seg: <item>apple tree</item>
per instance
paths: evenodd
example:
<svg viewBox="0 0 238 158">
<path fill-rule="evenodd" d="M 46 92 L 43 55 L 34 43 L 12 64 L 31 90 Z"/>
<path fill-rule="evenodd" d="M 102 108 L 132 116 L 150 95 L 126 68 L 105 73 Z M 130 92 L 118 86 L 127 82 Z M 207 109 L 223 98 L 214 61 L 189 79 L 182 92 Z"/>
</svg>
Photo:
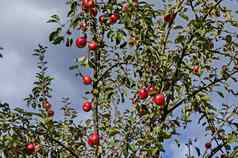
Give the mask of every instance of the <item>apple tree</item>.
<svg viewBox="0 0 238 158">
<path fill-rule="evenodd" d="M 110 158 L 125 157 L 155 158 L 162 157 L 166 151 L 165 141 L 172 140 L 179 145 L 178 130 L 184 130 L 194 122 L 192 115 L 196 113 L 199 117 L 196 123 L 206 129 L 204 135 L 209 136 L 209 141 L 202 147 L 196 147 L 196 141 L 191 140 L 186 144 L 190 152 L 185 155 L 189 158 L 195 157 L 212 158 L 216 156 L 234 158 L 238 156 L 237 132 L 238 124 L 238 108 L 235 102 L 237 98 L 238 46 L 238 25 L 237 12 L 229 8 L 228 2 L 221 0 L 206 1 L 202 0 L 182 0 L 158 1 L 159 7 L 154 6 L 148 2 L 136 0 L 67 0 L 66 4 L 68 9 L 67 19 L 60 18 L 60 15 L 52 15 L 48 21 L 57 27 L 49 35 L 49 42 L 54 45 L 65 45 L 69 50 L 76 47 L 79 51 L 79 56 L 69 68 L 82 82 L 85 86 L 90 87 L 82 94 L 78 94 L 85 99 L 81 104 L 83 112 L 91 112 L 92 116 L 77 124 L 78 109 L 73 109 L 69 98 L 62 98 L 64 117 L 63 121 L 54 119 L 54 103 L 50 103 L 52 90 L 51 85 L 53 77 L 47 74 L 47 48 L 41 45 L 35 50 L 33 55 L 37 57 L 38 61 L 37 66 L 39 70 L 36 74 L 36 81 L 30 95 L 25 98 L 26 104 L 35 109 L 33 113 L 20 108 L 11 109 L 7 103 L 2 103 L 0 113 L 0 130 L 1 136 L 0 151 L 7 157 L 63 157 L 67 158 L 94 157 L 106 157 Z M 228 104 L 223 100 L 227 95 L 234 101 Z M 195 149 L 196 153 L 191 153 L 191 148 Z M 85 74 L 85 69 L 92 73 Z"/>
</svg>

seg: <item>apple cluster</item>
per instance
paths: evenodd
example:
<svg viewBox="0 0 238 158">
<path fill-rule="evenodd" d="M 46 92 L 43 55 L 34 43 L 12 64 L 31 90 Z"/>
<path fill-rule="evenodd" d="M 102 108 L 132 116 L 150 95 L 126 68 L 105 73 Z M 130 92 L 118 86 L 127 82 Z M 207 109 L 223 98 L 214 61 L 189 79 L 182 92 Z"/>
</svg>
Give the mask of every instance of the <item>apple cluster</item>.
<svg viewBox="0 0 238 158">
<path fill-rule="evenodd" d="M 140 100 L 144 100 L 148 98 L 150 96 L 152 99 L 152 103 L 159 106 L 162 110 L 164 106 L 166 101 L 165 102 L 165 97 L 163 93 L 158 91 L 155 85 L 152 84 L 148 86 L 148 87 L 140 89 L 137 95 Z M 78 48 L 83 48 L 87 45 L 89 50 L 95 51 L 98 49 L 98 45 L 96 41 L 88 41 L 86 35 L 76 37 L 75 44 Z M 115 13 L 113 13 L 109 15 L 101 15 L 98 17 L 98 21 L 100 25 L 104 25 L 107 24 L 112 25 L 116 23 L 119 19 L 120 18 L 119 14 L 114 12 Z M 96 1 L 94 0 L 82 0 L 81 3 L 82 9 L 86 12 L 90 13 L 91 16 L 96 17 L 97 15 Z M 99 143 L 99 135 L 97 132 L 93 132 L 88 138 L 87 144 L 91 145 L 98 145 Z M 164 16 L 164 22 L 170 24 L 173 22 L 176 16 L 176 13 L 171 13 Z M 93 107 L 92 102 L 88 101 L 84 101 L 82 108 L 84 112 L 88 112 L 92 110 Z M 85 85 L 89 85 L 93 82 L 91 77 L 88 75 L 82 75 L 82 81 Z M 86 21 L 81 21 L 80 23 L 80 27 L 79 29 L 84 32 L 88 30 L 88 25 Z M 200 67 L 199 65 L 195 65 L 192 70 L 194 74 L 199 75 L 200 73 Z M 123 3 L 122 7 L 122 11 L 125 12 L 129 12 L 129 7 L 128 3 Z M 140 113 L 144 113 L 146 108 L 143 105 L 140 109 Z M 138 6 L 138 0 L 133 0 L 133 5 L 134 7 Z M 71 31 L 66 34 L 71 35 Z M 132 104 L 135 105 L 135 103 Z"/>
<path fill-rule="evenodd" d="M 162 110 L 165 104 L 165 97 L 163 93 L 164 92 L 159 92 L 154 84 L 152 84 L 148 86 L 140 89 L 137 94 L 139 99 L 143 101 L 144 100 L 148 98 L 149 96 L 152 97 L 152 103 L 156 105 L 160 106 L 160 107 Z M 143 114 L 146 108 L 147 107 L 142 106 L 140 109 L 140 113 L 142 113 Z M 135 101 L 132 103 L 135 104 Z"/>
<path fill-rule="evenodd" d="M 139 99 L 143 101 L 144 100 L 148 98 L 149 96 L 152 98 L 151 101 L 153 104 L 158 105 L 162 110 L 164 106 L 166 101 L 163 92 L 159 92 L 154 84 L 152 84 L 147 87 L 140 89 L 137 94 Z M 87 40 L 87 35 L 82 35 L 78 37 L 77 37 L 75 41 L 75 44 L 77 48 L 83 48 L 87 46 L 89 50 L 94 51 L 98 50 L 98 44 L 97 42 L 92 40 L 90 41 Z M 120 17 L 118 13 L 115 12 L 109 15 L 101 15 L 98 17 L 98 21 L 100 25 L 104 25 L 107 24 L 111 25 L 116 24 Z M 82 9 L 86 12 L 90 13 L 91 16 L 96 17 L 97 15 L 96 1 L 94 0 L 82 0 L 81 3 Z M 98 145 L 99 143 L 99 136 L 98 132 L 93 132 L 88 138 L 87 143 L 90 145 Z M 93 107 L 92 102 L 88 101 L 84 101 L 82 106 L 83 112 L 87 112 L 91 111 Z M 164 16 L 164 22 L 170 24 L 174 21 L 176 15 L 175 13 L 171 13 Z M 89 75 L 82 75 L 82 80 L 83 84 L 88 85 L 92 84 L 93 80 L 92 79 Z M 88 30 L 88 25 L 86 21 L 82 21 L 81 20 L 79 29 L 84 32 Z M 192 70 L 194 74 L 199 75 L 200 73 L 200 67 L 199 65 L 195 65 Z M 122 11 L 125 12 L 129 12 L 129 7 L 128 3 L 123 3 L 122 7 Z M 145 106 L 141 106 L 140 110 L 139 108 L 141 115 L 145 112 L 146 107 Z M 139 6 L 138 5 L 138 0 L 133 0 L 133 7 Z M 71 32 L 68 31 L 67 34 L 71 36 Z M 206 147 L 208 148 L 208 144 Z"/>
<path fill-rule="evenodd" d="M 53 117 L 54 116 L 54 112 L 52 108 L 52 106 L 47 100 L 43 100 L 42 103 L 42 107 L 47 111 L 48 117 Z"/>
</svg>

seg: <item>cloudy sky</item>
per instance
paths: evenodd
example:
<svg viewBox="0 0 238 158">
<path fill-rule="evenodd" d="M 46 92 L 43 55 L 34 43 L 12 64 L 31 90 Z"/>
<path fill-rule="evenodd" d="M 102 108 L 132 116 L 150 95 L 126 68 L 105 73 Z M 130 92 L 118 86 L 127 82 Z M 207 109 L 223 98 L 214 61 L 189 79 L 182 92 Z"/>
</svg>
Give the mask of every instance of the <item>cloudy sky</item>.
<svg viewBox="0 0 238 158">
<path fill-rule="evenodd" d="M 49 72 L 54 74 L 56 79 L 54 83 L 55 93 L 54 92 L 56 102 L 60 102 L 61 97 L 69 95 L 74 98 L 74 102 L 80 102 L 79 98 L 81 91 L 79 82 L 68 69 L 74 58 L 79 56 L 83 53 L 82 50 L 72 49 L 67 49 L 63 47 L 51 47 L 48 41 L 48 33 L 54 29 L 52 25 L 46 23 L 50 15 L 57 13 L 64 15 L 64 1 L 52 0 L 51 1 L 45 0 L 37 1 L 39 0 L 12 0 L 11 4 L 6 0 L 2 0 L 0 8 L 1 27 L 0 32 L 0 45 L 5 48 L 3 52 L 4 57 L 0 63 L 1 67 L 0 71 L 2 75 L 1 80 L 0 87 L 4 88 L 0 95 L 3 100 L 15 105 L 22 105 L 22 97 L 27 96 L 30 92 L 34 78 L 33 77 L 36 70 L 35 62 L 36 63 L 35 57 L 32 56 L 33 50 L 40 43 L 49 47 L 48 52 L 49 68 L 50 66 Z M 58 98 L 55 96 L 61 96 Z"/>
<path fill-rule="evenodd" d="M 63 15 L 65 15 L 65 7 L 64 0 L 1 0 L 0 9 L 0 18 L 1 22 L 0 27 L 0 46 L 4 47 L 3 54 L 4 58 L 0 60 L 0 85 L 1 89 L 0 94 L 0 101 L 5 101 L 9 103 L 13 106 L 24 106 L 23 98 L 29 94 L 34 80 L 34 73 L 36 72 L 35 59 L 31 54 L 33 50 L 40 43 L 49 47 L 48 52 L 49 70 L 51 74 L 54 74 L 55 80 L 53 83 L 55 93 L 54 93 L 52 101 L 54 104 L 54 108 L 57 112 L 56 117 L 60 118 L 60 112 L 59 112 L 61 97 L 70 96 L 74 106 L 79 112 L 81 111 L 82 93 L 83 88 L 78 79 L 74 77 L 73 73 L 68 70 L 68 68 L 72 63 L 74 58 L 84 54 L 84 50 L 80 49 L 69 49 L 62 47 L 52 47 L 48 42 L 48 34 L 54 27 L 50 24 L 45 23 L 47 22 L 49 16 L 56 13 Z M 165 154 L 165 158 L 185 158 L 184 154 L 188 151 L 183 143 L 179 150 L 176 146 L 174 142 L 166 142 L 167 151 Z M 180 132 L 184 133 L 181 136 L 182 140 L 187 141 L 190 136 L 197 136 L 198 140 L 198 145 L 202 146 L 207 139 L 202 134 L 204 130 L 196 130 L 200 127 L 192 126 L 187 129 Z M 81 118 L 87 117 L 83 113 Z"/>
</svg>

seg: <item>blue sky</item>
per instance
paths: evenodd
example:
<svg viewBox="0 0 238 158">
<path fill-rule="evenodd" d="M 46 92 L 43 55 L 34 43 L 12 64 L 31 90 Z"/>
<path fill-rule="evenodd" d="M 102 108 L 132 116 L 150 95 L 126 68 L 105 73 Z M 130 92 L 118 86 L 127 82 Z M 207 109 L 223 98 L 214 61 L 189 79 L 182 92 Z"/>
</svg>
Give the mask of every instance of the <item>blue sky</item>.
<svg viewBox="0 0 238 158">
<path fill-rule="evenodd" d="M 9 0 L 1 0 L 0 11 L 0 17 L 1 21 L 0 28 L 0 46 L 4 47 L 3 53 L 4 57 L 0 62 L 0 86 L 2 90 L 0 92 L 0 100 L 5 101 L 15 106 L 24 106 L 23 98 L 29 94 L 34 80 L 34 73 L 36 72 L 35 59 L 31 54 L 33 49 L 40 43 L 49 46 L 48 53 L 49 69 L 50 73 L 54 75 L 56 79 L 53 83 L 54 92 L 52 101 L 56 113 L 56 117 L 60 118 L 61 114 L 59 110 L 61 106 L 61 98 L 65 96 L 70 96 L 73 106 L 81 113 L 81 108 L 83 89 L 87 88 L 82 85 L 79 79 L 75 78 L 73 72 L 70 72 L 68 68 L 73 62 L 73 58 L 85 55 L 85 50 L 73 48 L 69 49 L 61 46 L 53 47 L 48 44 L 48 33 L 54 29 L 52 25 L 46 23 L 50 15 L 57 13 L 65 16 L 65 7 L 64 0 L 11 0 L 11 4 Z M 207 138 L 203 136 L 204 132 L 201 127 L 197 126 L 195 121 L 187 130 L 181 130 L 182 134 L 180 138 L 185 142 L 191 137 L 195 136 L 199 139 L 197 145 L 203 147 L 205 142 L 207 141 Z M 171 142 L 166 142 L 166 152 L 163 158 L 185 158 L 184 154 L 187 152 L 184 142 L 178 150 L 175 143 L 170 141 Z M 88 117 L 91 114 L 80 113 L 80 118 Z M 229 6 L 236 6 L 235 1 L 231 1 Z M 152 2 L 157 5 L 156 0 L 151 0 L 147 2 Z M 198 118 L 195 115 L 194 118 Z"/>
</svg>

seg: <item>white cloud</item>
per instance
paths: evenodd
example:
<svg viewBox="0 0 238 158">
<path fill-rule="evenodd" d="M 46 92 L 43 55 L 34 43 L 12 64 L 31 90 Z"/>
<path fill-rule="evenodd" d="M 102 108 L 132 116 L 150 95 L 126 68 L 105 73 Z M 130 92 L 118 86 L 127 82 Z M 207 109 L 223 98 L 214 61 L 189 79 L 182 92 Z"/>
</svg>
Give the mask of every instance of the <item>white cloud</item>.
<svg viewBox="0 0 238 158">
<path fill-rule="evenodd" d="M 47 24 L 46 22 L 52 14 L 54 14 L 60 11 L 60 8 L 56 9 L 57 8 L 49 8 L 42 6 L 42 2 L 35 3 L 31 0 L 11 0 L 13 1 L 10 5 L 8 0 L 1 1 L 0 10 L 1 27 L 0 32 L 1 35 L 0 40 L 0 45 L 6 48 L 9 48 L 24 47 L 22 48 L 34 46 L 43 41 L 47 41 L 49 32 L 54 25 Z"/>
<path fill-rule="evenodd" d="M 0 81 L 0 86 L 2 90 L 0 92 L 0 100 L 8 103 L 13 106 L 17 106 L 24 105 L 23 98 L 27 96 L 31 93 L 32 85 L 35 79 L 35 74 L 37 70 L 35 63 L 36 62 L 35 58 L 32 58 L 33 61 L 27 61 L 30 60 L 24 56 L 26 55 L 21 55 L 22 53 L 9 48 L 6 53 L 6 55 L 4 51 L 4 58 L 0 60 L 0 72 L 1 76 Z M 81 104 L 82 103 L 83 89 L 81 86 L 81 83 L 79 79 L 69 77 L 62 72 L 57 68 L 49 67 L 49 70 L 55 79 L 53 82 L 53 98 L 50 100 L 53 104 L 53 108 L 57 111 L 56 116 L 58 118 L 62 118 L 61 112 L 59 110 L 62 104 L 60 98 L 68 96 L 71 98 L 72 104 L 78 112 L 82 111 Z M 87 117 L 91 114 L 86 114 L 82 113 L 81 118 Z M 65 69 L 61 71 L 66 71 Z M 73 72 L 72 75 L 73 77 Z"/>
<path fill-rule="evenodd" d="M 56 9 L 54 8 L 50 9 L 42 7 L 39 6 L 40 3 L 31 3 L 33 1 L 25 0 L 21 1 L 15 0 L 16 1 L 13 0 L 13 3 L 9 4 L 9 1 L 5 0 L 3 0 L 1 3 L 1 13 L 5 13 L 0 15 L 2 20 L 9 22 L 5 24 L 11 25 L 9 24 L 14 24 L 18 22 L 25 22 L 33 24 L 34 22 L 37 26 L 40 22 L 44 23 L 45 21 L 51 13 L 56 12 Z M 16 29 L 20 26 L 11 26 L 19 31 L 21 30 Z"/>
<path fill-rule="evenodd" d="M 8 50 L 8 52 L 6 56 L 0 61 L 0 68 L 1 66 L 0 72 L 1 76 L 0 81 L 0 88 L 1 86 L 0 96 L 5 99 L 7 99 L 8 102 L 12 104 L 18 103 L 18 104 L 22 102 L 22 97 L 24 94 L 30 87 L 32 83 L 32 76 L 33 72 L 32 67 L 29 67 L 26 60 L 25 62 L 24 56 L 22 56 L 14 50 Z"/>
<path fill-rule="evenodd" d="M 10 4 L 8 0 L 1 0 L 0 11 L 1 27 L 0 32 L 0 46 L 4 47 L 4 51 L 0 52 L 3 54 L 4 58 L 0 60 L 0 75 L 1 73 L 0 82 L 1 91 L 0 94 L 0 100 L 6 101 L 11 104 L 18 105 L 22 105 L 24 97 L 30 92 L 34 78 L 33 79 L 36 68 L 35 64 L 36 60 L 31 56 L 33 50 L 37 45 L 43 41 L 47 41 L 48 34 L 50 29 L 50 25 L 46 24 L 47 19 L 51 14 L 56 13 L 56 8 L 49 8 L 48 5 L 49 1 L 48 2 L 44 0 L 40 1 L 28 0 L 12 0 Z M 50 1 L 53 2 L 57 2 L 54 0 Z M 46 7 L 43 5 L 47 5 Z"/>
</svg>

